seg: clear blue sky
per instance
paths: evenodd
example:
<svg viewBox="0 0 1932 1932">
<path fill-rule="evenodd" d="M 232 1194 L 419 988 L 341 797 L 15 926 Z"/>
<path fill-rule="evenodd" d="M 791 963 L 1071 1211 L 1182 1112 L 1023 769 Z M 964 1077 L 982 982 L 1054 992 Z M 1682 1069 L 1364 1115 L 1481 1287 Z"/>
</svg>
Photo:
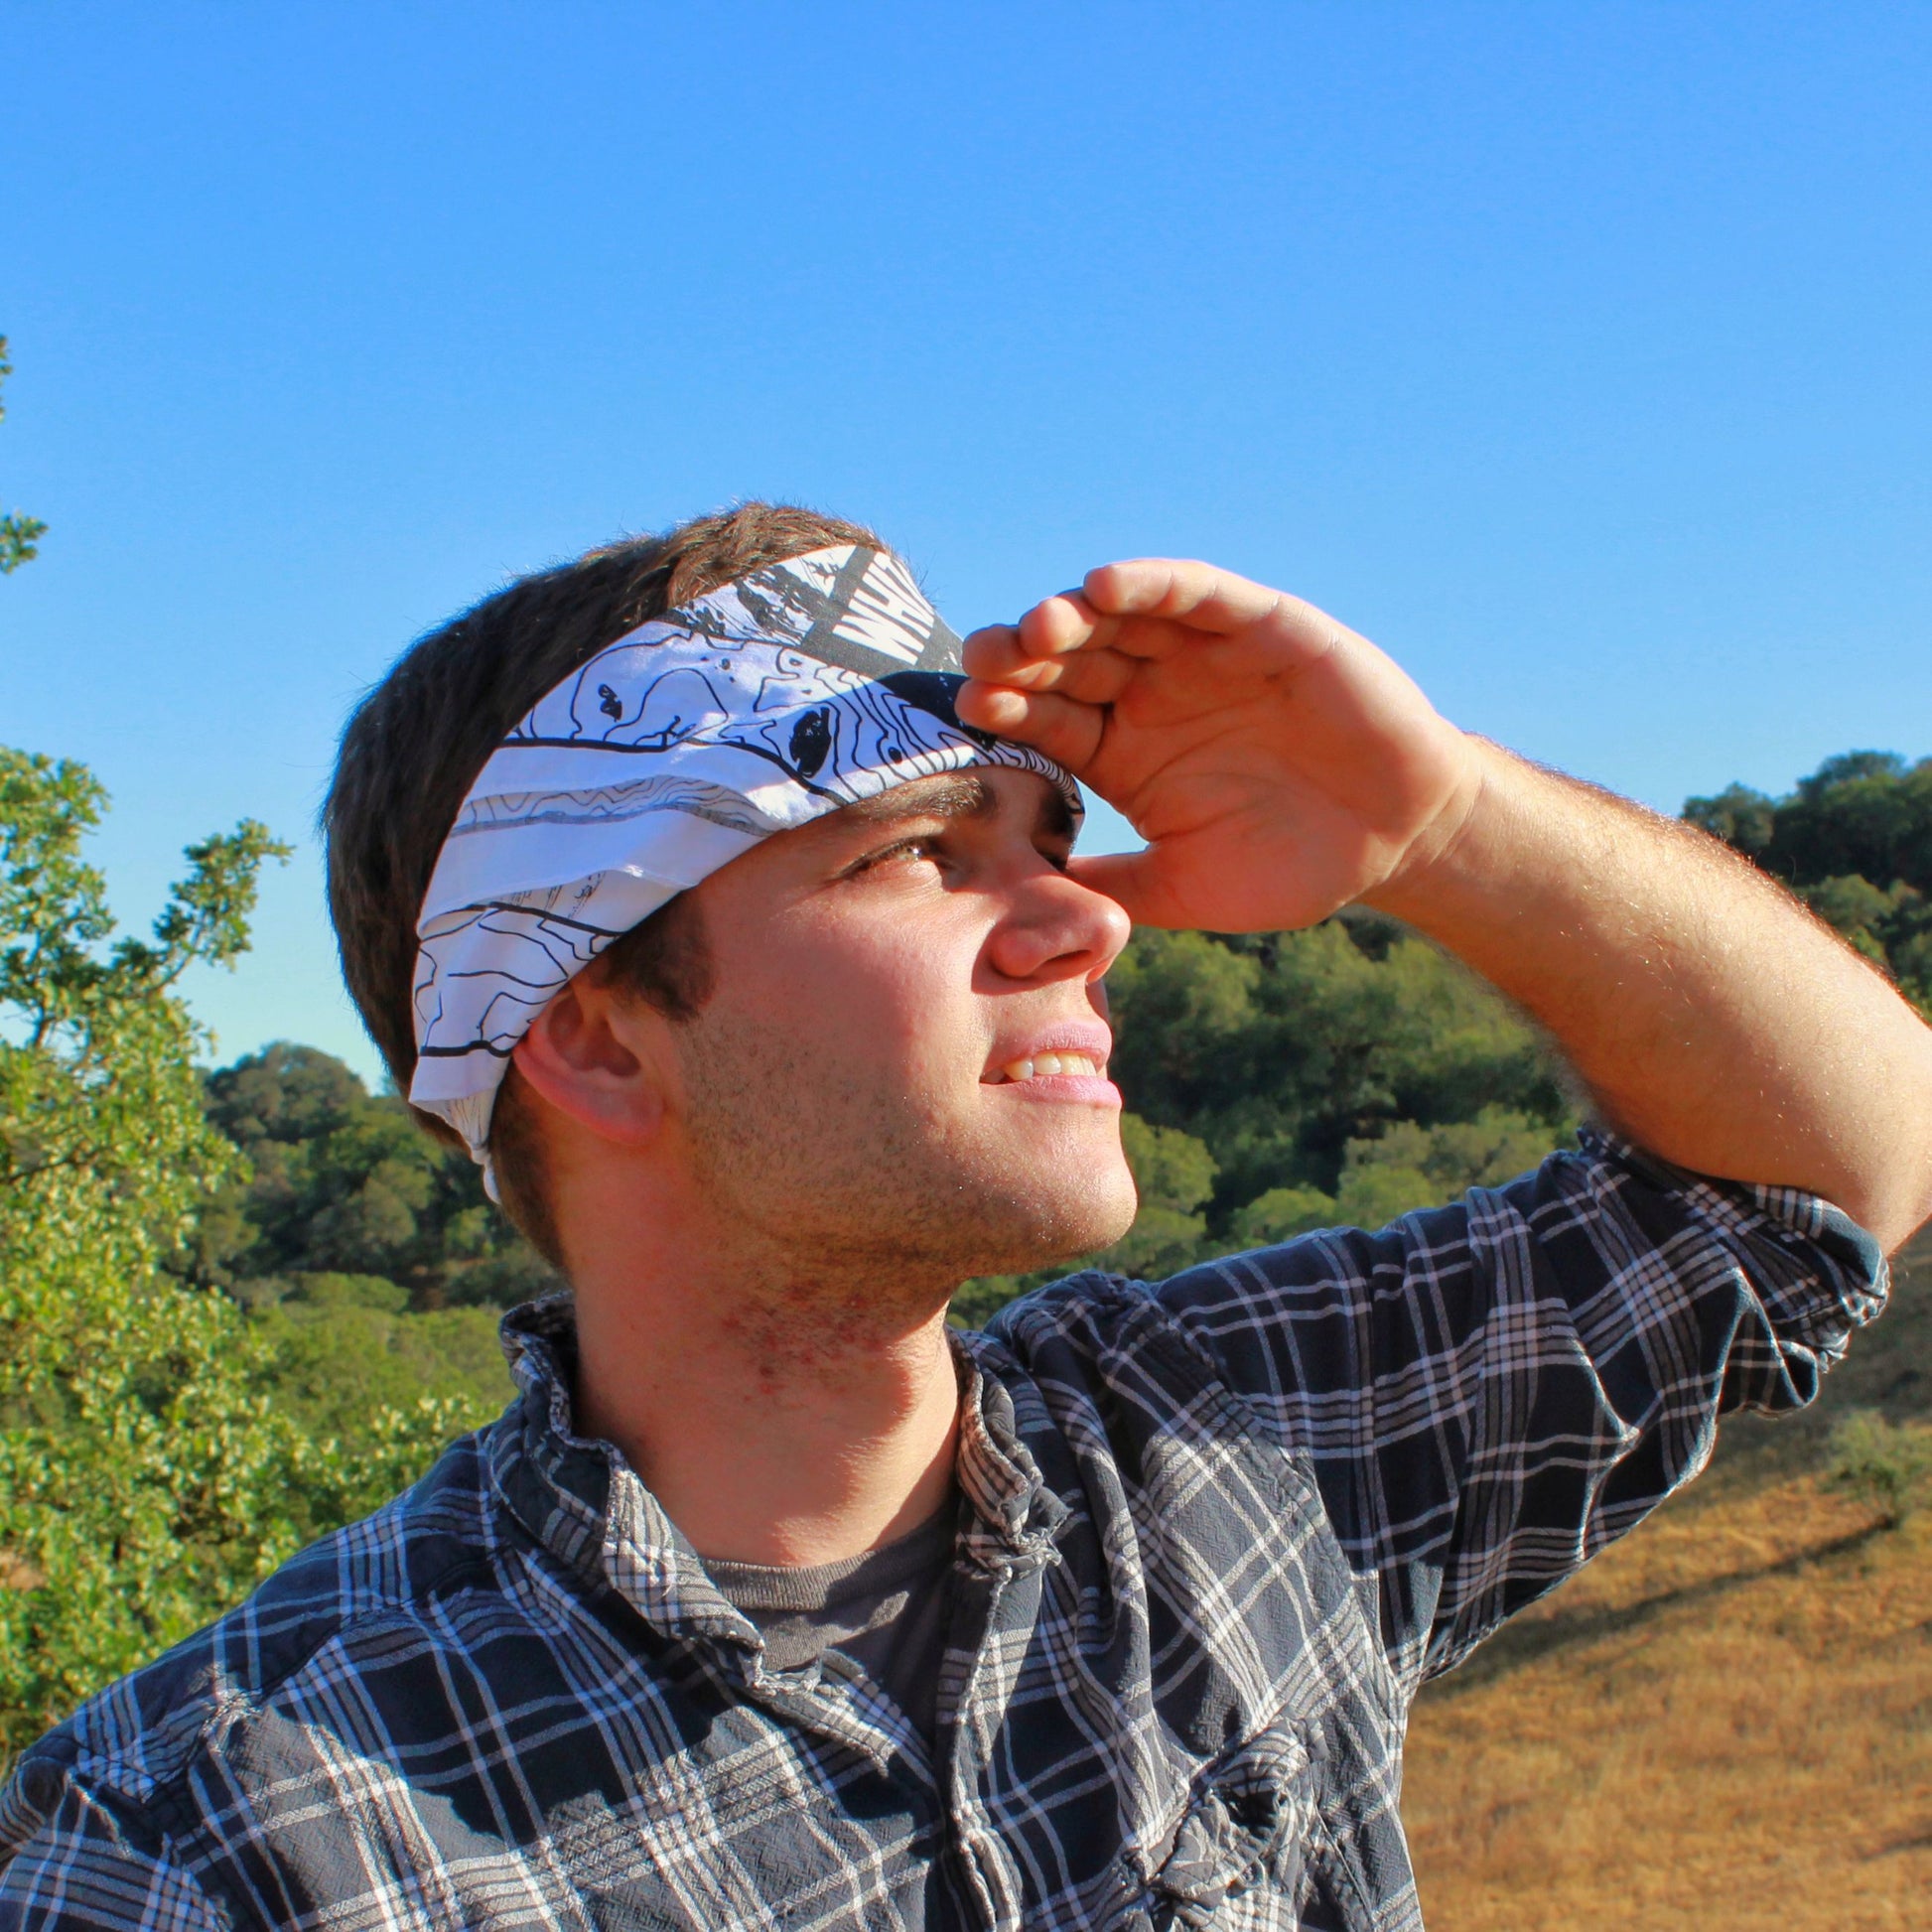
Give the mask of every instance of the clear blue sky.
<svg viewBox="0 0 1932 1932">
<path fill-rule="evenodd" d="M 0 433 L 0 501 L 50 521 L 43 559 L 0 583 L 0 741 L 86 759 L 116 796 L 98 851 L 129 922 L 151 918 L 185 841 L 251 814 L 303 846 L 267 887 L 253 955 L 193 989 L 223 1057 L 290 1035 L 374 1063 L 337 987 L 310 828 L 345 709 L 410 637 L 518 571 L 747 495 L 784 495 L 875 522 L 915 560 L 960 627 L 1006 614 L 1119 553 L 1198 553 L 1314 599 L 1394 651 L 1454 720 L 1665 808 L 1737 777 L 1776 790 L 1844 748 L 1932 749 L 1932 8 L 1701 4 L 982 6 L 26 5 L 0 0 L 1 321 L 17 364 Z"/>
</svg>

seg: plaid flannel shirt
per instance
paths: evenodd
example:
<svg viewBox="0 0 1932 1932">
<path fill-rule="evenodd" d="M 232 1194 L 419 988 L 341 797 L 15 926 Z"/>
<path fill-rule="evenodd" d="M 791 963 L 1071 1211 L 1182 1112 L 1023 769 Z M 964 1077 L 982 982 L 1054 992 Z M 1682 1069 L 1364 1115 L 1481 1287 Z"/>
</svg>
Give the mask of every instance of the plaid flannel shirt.
<svg viewBox="0 0 1932 1932">
<path fill-rule="evenodd" d="M 838 1652 L 795 1672 L 765 1668 L 759 1637 L 617 1452 L 570 1433 L 568 1305 L 534 1305 L 505 1320 L 522 1398 L 390 1506 L 298 1555 L 233 1613 L 92 1700 L 23 1757 L 0 1808 L 0 1928 L 1416 1928 L 1420 1909 L 1396 1809 L 1405 1719 L 1416 1688 L 1632 1525 L 1707 1459 L 1721 1410 L 1798 1406 L 1885 1293 L 1876 1247 L 1832 1206 L 1789 1190 L 1711 1184 L 1592 1136 L 1518 1181 L 1371 1233 L 1332 1231 L 1191 1270 L 1156 1288 L 1085 1274 L 1030 1297 L 959 1344 L 969 1365 L 956 1472 L 964 1499 L 936 1749 Z"/>
</svg>

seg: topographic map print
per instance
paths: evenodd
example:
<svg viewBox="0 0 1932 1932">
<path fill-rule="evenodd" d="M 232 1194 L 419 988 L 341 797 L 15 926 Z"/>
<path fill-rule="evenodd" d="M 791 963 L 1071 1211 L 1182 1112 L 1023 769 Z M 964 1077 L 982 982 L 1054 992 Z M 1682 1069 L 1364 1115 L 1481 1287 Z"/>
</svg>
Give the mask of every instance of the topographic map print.
<svg viewBox="0 0 1932 1932">
<path fill-rule="evenodd" d="M 1054 780 L 1080 809 L 1073 780 L 1038 754 L 960 725 L 952 700 L 963 679 L 957 636 L 931 609 L 900 559 L 869 548 L 843 545 L 765 568 L 659 618 L 603 650 L 537 702 L 502 741 L 471 787 L 447 838 L 421 911 L 414 1007 L 419 1056 L 410 1099 L 451 1121 L 485 1166 L 489 1115 L 506 1060 L 537 1012 L 613 940 L 761 838 L 909 780 L 980 762 L 1030 769 Z"/>
</svg>

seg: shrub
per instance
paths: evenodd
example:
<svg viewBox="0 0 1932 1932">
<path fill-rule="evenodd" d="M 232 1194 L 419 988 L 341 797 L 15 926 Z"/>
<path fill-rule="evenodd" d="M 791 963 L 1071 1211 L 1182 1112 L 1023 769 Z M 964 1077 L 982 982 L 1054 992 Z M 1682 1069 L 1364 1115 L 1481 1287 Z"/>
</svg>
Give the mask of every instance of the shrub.
<svg viewBox="0 0 1932 1932">
<path fill-rule="evenodd" d="M 1864 1410 L 1850 1414 L 1837 1425 L 1830 1442 L 1830 1478 L 1871 1505 L 1888 1528 L 1903 1523 L 1932 1496 L 1932 1427 L 1892 1424 L 1876 1411 Z"/>
</svg>

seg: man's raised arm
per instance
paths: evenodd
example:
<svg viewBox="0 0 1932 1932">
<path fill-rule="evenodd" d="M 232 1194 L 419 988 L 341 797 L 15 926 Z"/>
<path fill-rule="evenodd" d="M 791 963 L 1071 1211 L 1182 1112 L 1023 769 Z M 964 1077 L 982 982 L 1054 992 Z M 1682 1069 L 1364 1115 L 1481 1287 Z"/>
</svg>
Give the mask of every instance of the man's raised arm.
<svg viewBox="0 0 1932 1932">
<path fill-rule="evenodd" d="M 1878 972 L 1754 867 L 1706 834 L 1478 744 L 1484 785 L 1458 834 L 1438 855 L 1370 895 L 1371 902 L 1430 933 L 1529 1011 L 1555 1035 L 1610 1124 L 1667 1160 L 1717 1176 L 1796 1186 L 1832 1199 L 1891 1251 L 1932 1214 L 1932 1034 Z"/>
<path fill-rule="evenodd" d="M 1803 1188 L 1834 1200 L 1891 1250 L 1932 1213 L 1932 1034 L 1878 973 L 1754 868 L 1698 831 L 1525 762 L 1449 725 L 1386 654 L 1311 606 L 1202 564 L 1147 559 L 1090 572 L 1083 586 L 968 640 L 961 717 L 1047 751 L 1125 814 L 1149 843 L 1144 853 L 1075 860 L 1077 876 L 1118 898 L 1138 923 L 1249 931 L 1307 924 L 1354 900 L 1394 913 L 1445 944 L 1549 1029 L 1612 1125 L 1668 1161 L 1718 1176 Z"/>
</svg>

